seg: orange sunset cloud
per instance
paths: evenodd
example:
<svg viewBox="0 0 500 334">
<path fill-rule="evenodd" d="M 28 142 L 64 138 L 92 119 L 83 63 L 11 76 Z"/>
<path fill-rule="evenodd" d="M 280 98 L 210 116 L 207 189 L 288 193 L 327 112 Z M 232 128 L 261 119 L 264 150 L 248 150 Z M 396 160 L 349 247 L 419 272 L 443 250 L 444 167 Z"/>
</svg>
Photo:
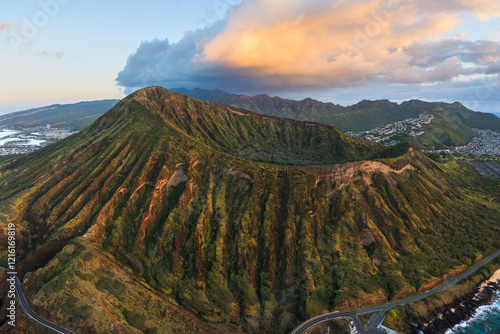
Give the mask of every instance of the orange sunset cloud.
<svg viewBox="0 0 500 334">
<path fill-rule="evenodd" d="M 358 85 L 375 78 L 397 83 L 419 83 L 448 80 L 483 70 L 483 64 L 477 62 L 474 68 L 465 65 L 462 58 L 453 54 L 427 65 L 431 53 L 423 54 L 416 51 L 415 46 L 444 41 L 446 34 L 453 32 L 463 21 L 461 14 L 467 12 L 483 20 L 500 16 L 500 5 L 497 0 L 451 0 L 438 2 L 427 0 L 399 1 L 395 0 L 371 0 L 337 1 L 315 0 L 304 1 L 266 0 L 252 0 L 230 9 L 226 19 L 209 28 L 189 33 L 179 43 L 171 45 L 167 41 L 141 45 L 136 54 L 131 56 L 125 69 L 118 76 L 118 82 L 126 87 L 141 83 L 166 82 L 177 82 L 183 86 L 195 81 L 200 85 L 213 81 L 219 83 L 223 80 L 231 86 L 247 86 L 279 89 L 290 87 L 333 87 Z M 482 58 L 491 64 L 499 60 L 500 56 L 495 52 L 497 44 L 493 45 L 492 52 L 483 53 Z M 184 54 L 182 62 L 172 55 Z M 149 67 L 149 71 L 140 71 L 141 67 Z"/>
</svg>

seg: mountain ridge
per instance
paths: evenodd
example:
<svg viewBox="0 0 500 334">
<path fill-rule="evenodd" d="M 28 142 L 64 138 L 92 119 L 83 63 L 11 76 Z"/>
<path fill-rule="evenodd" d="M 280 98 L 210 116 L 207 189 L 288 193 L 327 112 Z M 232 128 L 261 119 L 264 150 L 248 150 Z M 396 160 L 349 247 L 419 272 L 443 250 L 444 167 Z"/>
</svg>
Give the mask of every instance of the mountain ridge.
<svg viewBox="0 0 500 334">
<path fill-rule="evenodd" d="M 217 89 L 211 91 L 198 88 L 192 89 L 177 88 L 172 90 L 189 95 L 195 98 L 223 104 L 244 109 L 271 116 L 331 125 L 348 132 L 355 132 L 369 130 L 376 127 L 417 117 L 422 114 L 432 114 L 435 118 L 432 123 L 423 125 L 424 134 L 417 137 L 402 134 L 398 136 L 398 141 L 409 141 L 419 149 L 445 149 L 450 146 L 462 146 L 468 144 L 477 134 L 473 128 L 486 129 L 500 132 L 500 119 L 493 114 L 470 111 L 459 103 L 428 102 L 417 100 L 405 101 L 399 104 L 388 100 L 363 100 L 350 106 L 345 107 L 328 102 L 322 102 L 309 98 L 299 101 L 272 97 L 266 94 L 262 94 L 251 97 L 244 95 L 230 94 Z M 86 127 L 112 106 L 117 100 L 110 100 L 107 104 L 102 102 L 98 109 L 79 104 L 71 105 L 61 105 L 53 114 L 40 119 L 29 115 L 31 110 L 0 116 L 0 125 L 27 126 L 51 124 L 56 127 L 68 127 L 74 130 L 80 130 Z M 2 117 L 9 118 L 16 114 L 20 122 L 2 121 Z M 44 109 L 55 107 L 50 106 L 37 109 Z M 71 111 L 66 114 L 65 110 Z M 80 106 L 81 110 L 76 109 Z"/>
<path fill-rule="evenodd" d="M 345 107 L 328 102 L 324 103 L 313 99 L 305 99 L 301 101 L 288 100 L 269 96 L 264 94 L 251 97 L 245 95 L 231 94 L 218 90 L 208 91 L 201 89 L 191 89 L 178 88 L 172 89 L 193 97 L 220 103 L 237 106 L 260 113 L 306 121 L 313 121 L 334 126 L 346 132 L 353 132 L 366 131 L 376 127 L 416 117 L 421 114 L 433 114 L 436 118 L 433 123 L 424 125 L 425 135 L 405 138 L 420 149 L 443 149 L 449 146 L 461 146 L 466 144 L 477 134 L 471 129 L 475 128 L 486 129 L 500 132 L 500 119 L 493 114 L 470 111 L 459 102 L 449 103 L 414 100 L 405 101 L 399 104 L 388 100 L 363 100 L 353 105 Z"/>
<path fill-rule="evenodd" d="M 151 104 L 152 100 L 157 101 L 164 100 L 168 108 L 161 107 L 158 113 L 153 112 L 175 127 L 215 148 L 224 152 L 252 160 L 274 163 L 290 163 L 302 165 L 335 163 L 361 159 L 384 148 L 380 145 L 355 139 L 348 136 L 334 127 L 312 122 L 300 122 L 256 113 L 239 108 L 234 108 L 198 101 L 173 94 L 160 87 L 151 87 L 136 93 L 133 98 L 139 101 L 150 111 L 157 108 L 157 103 Z M 321 150 L 321 154 L 315 155 L 317 149 Z M 218 130 L 222 125 L 223 131 Z"/>
<path fill-rule="evenodd" d="M 53 104 L 45 107 L 35 108 L 0 115 L 0 126 L 28 127 L 41 126 L 45 126 L 49 124 L 54 127 L 66 127 L 76 131 L 82 130 L 91 124 L 101 115 L 113 107 L 120 100 L 106 99 L 104 100 L 88 101 L 84 101 L 72 104 Z"/>
</svg>

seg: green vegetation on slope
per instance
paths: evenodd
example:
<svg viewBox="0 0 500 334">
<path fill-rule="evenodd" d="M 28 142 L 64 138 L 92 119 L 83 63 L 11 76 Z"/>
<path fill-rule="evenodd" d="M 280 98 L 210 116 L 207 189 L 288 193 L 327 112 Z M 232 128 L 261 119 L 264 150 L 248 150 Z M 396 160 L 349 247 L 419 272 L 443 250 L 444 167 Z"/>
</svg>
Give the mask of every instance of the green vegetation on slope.
<svg viewBox="0 0 500 334">
<path fill-rule="evenodd" d="M 214 149 L 250 160 L 279 164 L 296 165 L 307 165 L 337 163 L 359 160 L 376 151 L 382 150 L 383 146 L 350 137 L 333 127 L 315 123 L 306 123 L 274 117 L 267 117 L 240 109 L 193 99 L 177 93 L 173 93 L 163 89 L 158 89 L 146 97 L 139 97 L 140 101 L 145 104 L 150 111 L 187 135 L 195 138 Z"/>
<path fill-rule="evenodd" d="M 245 95 L 229 94 L 219 90 L 187 89 L 180 88 L 173 90 L 195 98 L 245 109 L 261 114 L 292 119 L 301 121 L 314 122 L 331 125 L 343 131 L 358 132 L 372 129 L 376 127 L 416 117 L 421 114 L 432 114 L 436 117 L 431 124 L 425 126 L 425 135 L 415 137 L 402 137 L 402 141 L 409 141 L 416 147 L 422 149 L 442 149 L 448 146 L 460 146 L 466 144 L 476 135 L 472 128 L 487 129 L 500 132 L 500 118 L 492 114 L 471 111 L 459 103 L 430 103 L 417 100 L 407 101 L 399 104 L 384 100 L 372 101 L 364 100 L 354 105 L 348 107 L 317 101 L 309 98 L 301 101 L 288 100 L 263 94 L 250 97 Z M 118 102 L 117 100 L 108 100 L 104 101 L 84 102 L 68 105 L 54 105 L 42 108 L 28 110 L 0 116 L 0 125 L 25 127 L 49 124 L 58 127 L 69 127 L 76 131 L 83 130 Z M 290 158 L 297 164 L 302 164 L 298 159 Z M 241 154 L 252 154 L 242 150 Z M 272 156 L 277 152 L 268 152 Z"/>
<path fill-rule="evenodd" d="M 425 288 L 452 271 L 499 247 L 500 185 L 496 180 L 486 184 L 464 163 L 437 164 L 413 148 L 403 145 L 381 155 L 386 159 L 316 167 L 314 163 L 346 159 L 345 149 L 339 152 L 331 149 L 344 135 L 331 127 L 264 117 L 241 110 L 194 100 L 156 88 L 148 88 L 129 96 L 84 131 L 29 155 L 0 162 L 0 204 L 7 217 L 0 215 L 0 222 L 14 221 L 19 228 L 19 275 L 39 269 L 30 294 L 39 298 L 51 295 L 68 296 L 63 303 L 49 303 L 46 309 L 58 319 L 76 317 L 73 326 L 86 326 L 93 315 L 103 315 L 90 324 L 97 333 L 111 323 L 138 330 L 159 328 L 161 312 L 142 313 L 130 306 L 131 300 L 122 296 L 124 278 L 102 273 L 89 277 L 96 295 L 107 294 L 114 300 L 105 306 L 113 316 L 106 316 L 94 301 L 74 303 L 68 297 L 86 290 L 77 261 L 59 266 L 53 259 L 63 257 L 64 247 L 78 239 L 86 247 L 95 249 L 95 254 L 114 257 L 138 282 L 143 281 L 156 296 L 162 296 L 207 320 L 227 324 L 248 332 L 285 333 L 302 320 L 329 310 L 362 306 L 398 298 Z M 381 148 L 356 141 L 343 143 L 352 157 L 373 154 Z M 296 167 L 276 153 L 283 149 L 310 165 Z M 255 143 L 250 161 L 240 154 L 242 147 L 250 150 L 250 143 Z M 316 146 L 317 155 L 305 155 L 306 142 Z M 264 156 L 287 166 L 257 162 Z M 321 136 L 323 143 L 314 142 L 315 136 Z M 57 283 L 63 278 L 72 285 Z M 263 146 L 267 137 L 271 148 Z"/>
<path fill-rule="evenodd" d="M 426 134 L 415 138 L 407 137 L 416 147 L 424 149 L 440 149 L 449 146 L 458 146 L 465 145 L 476 135 L 472 128 L 487 129 L 500 132 L 500 119 L 492 114 L 473 112 L 457 102 L 452 104 L 442 103 L 432 103 L 416 100 L 407 101 L 399 104 L 384 100 L 371 101 L 365 100 L 348 107 L 307 99 L 300 101 L 296 101 L 261 95 L 251 97 L 244 95 L 229 94 L 219 90 L 210 91 L 199 89 L 174 89 L 177 91 L 192 97 L 213 102 L 236 106 L 263 114 L 294 119 L 302 121 L 311 121 L 334 126 L 344 131 L 356 132 L 369 130 L 379 126 L 416 117 L 421 114 L 431 114 L 436 117 L 431 124 L 424 126 Z"/>
</svg>

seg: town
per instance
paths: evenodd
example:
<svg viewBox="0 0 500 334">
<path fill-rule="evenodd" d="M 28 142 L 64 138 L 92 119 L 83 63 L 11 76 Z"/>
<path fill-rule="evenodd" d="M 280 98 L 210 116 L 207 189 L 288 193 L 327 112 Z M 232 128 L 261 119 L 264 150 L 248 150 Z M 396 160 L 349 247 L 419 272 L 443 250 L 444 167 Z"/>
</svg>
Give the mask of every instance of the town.
<svg viewBox="0 0 500 334">
<path fill-rule="evenodd" d="M 0 156 L 30 153 L 40 148 L 76 133 L 66 128 L 52 128 L 50 124 L 46 126 L 42 126 L 22 128 L 23 127 L 15 128 L 0 128 Z"/>
<path fill-rule="evenodd" d="M 378 127 L 370 130 L 355 133 L 351 132 L 347 132 L 348 135 L 364 139 L 370 141 L 381 143 L 387 146 L 393 146 L 401 142 L 401 138 L 408 136 L 415 137 L 424 133 L 423 126 L 425 124 L 430 124 L 434 118 L 434 116 L 429 114 L 421 114 L 416 118 L 412 118 Z"/>
<path fill-rule="evenodd" d="M 437 150 L 428 150 L 425 152 L 432 153 L 437 153 L 443 155 L 453 154 L 460 155 L 483 156 L 487 156 L 500 157 L 500 133 L 489 130 L 473 129 L 478 135 L 472 139 L 473 140 L 466 145 L 457 147 L 451 147 L 447 149 Z"/>
</svg>

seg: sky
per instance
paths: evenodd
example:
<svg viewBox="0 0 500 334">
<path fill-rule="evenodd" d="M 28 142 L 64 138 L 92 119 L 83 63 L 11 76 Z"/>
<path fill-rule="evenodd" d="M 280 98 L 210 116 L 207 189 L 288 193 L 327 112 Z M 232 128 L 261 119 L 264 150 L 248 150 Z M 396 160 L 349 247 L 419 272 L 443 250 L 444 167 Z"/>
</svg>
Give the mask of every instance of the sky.
<svg viewBox="0 0 500 334">
<path fill-rule="evenodd" d="M 160 85 L 169 88 L 190 88 L 221 89 L 232 93 L 255 94 L 266 93 L 292 99 L 313 98 L 345 105 L 353 104 L 363 99 L 388 99 L 398 102 L 410 99 L 451 102 L 458 101 L 474 110 L 500 113 L 500 2 L 496 0 L 174 0 L 86 0 L 21 0 L 0 3 L 0 114 L 55 103 L 68 103 L 89 100 L 120 98 L 142 87 Z"/>
</svg>

